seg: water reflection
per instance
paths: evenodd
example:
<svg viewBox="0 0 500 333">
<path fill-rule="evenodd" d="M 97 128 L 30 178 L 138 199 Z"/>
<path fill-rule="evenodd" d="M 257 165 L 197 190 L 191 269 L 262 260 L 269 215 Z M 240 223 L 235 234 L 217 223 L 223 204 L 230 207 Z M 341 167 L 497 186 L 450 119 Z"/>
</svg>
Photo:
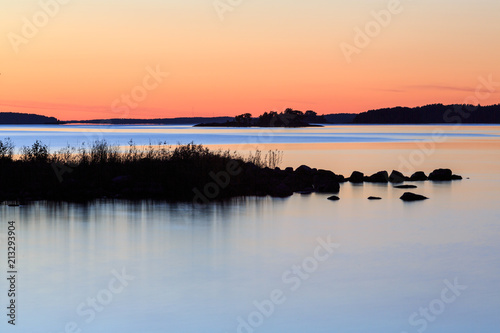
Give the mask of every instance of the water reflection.
<svg viewBox="0 0 500 333">
<path fill-rule="evenodd" d="M 397 199 L 402 192 L 389 185 L 366 184 L 362 186 L 343 184 L 340 202 L 329 202 L 324 195 L 294 196 L 288 199 L 244 198 L 203 206 L 147 201 L 102 201 L 85 204 L 51 203 L 42 202 L 20 207 L 0 206 L 2 220 L 14 219 L 18 222 L 22 295 L 20 293 L 21 315 L 30 319 L 19 323 L 22 331 L 62 331 L 65 323 L 73 320 L 85 331 L 164 332 L 166 327 L 173 332 L 235 332 L 239 315 L 244 317 L 256 309 L 252 302 L 266 299 L 273 289 L 283 289 L 288 299 L 258 331 L 265 332 L 302 332 L 308 328 L 315 332 L 331 332 L 331 326 L 343 332 L 364 332 L 370 327 L 379 332 L 409 330 L 408 315 L 440 295 L 443 280 L 457 277 L 470 287 L 465 296 L 450 307 L 435 327 L 441 332 L 465 332 L 463 313 L 475 308 L 483 317 L 482 332 L 494 332 L 493 326 L 498 300 L 490 291 L 497 290 L 498 265 L 494 265 L 500 231 L 497 212 L 489 192 L 485 192 L 480 182 L 420 183 L 418 191 L 432 198 L 424 203 L 406 204 Z M 319 238 L 329 235 L 342 247 L 315 270 L 296 292 L 282 278 L 283 273 L 312 255 Z M 114 295 L 112 302 L 89 323 L 77 313 L 78 306 L 107 286 L 115 271 L 123 268 L 134 278 L 122 293 Z M 483 202 L 478 211 L 465 208 L 471 197 Z M 369 195 L 381 196 L 384 200 L 376 202 L 366 200 Z"/>
<path fill-rule="evenodd" d="M 84 204 L 40 202 L 20 207 L 0 206 L 0 223 L 3 245 L 7 221 L 16 220 L 18 227 L 20 284 L 18 329 L 23 332 L 63 332 L 65 323 L 73 321 L 85 332 L 236 332 L 239 317 L 244 317 L 256 310 L 253 302 L 268 299 L 271 291 L 280 289 L 286 292 L 286 300 L 255 332 L 386 332 L 417 331 L 408 322 L 408 316 L 440 295 L 444 280 L 457 278 L 470 288 L 428 328 L 428 332 L 496 332 L 498 327 L 498 294 L 500 222 L 497 204 L 500 160 L 499 139 L 455 138 L 441 144 L 416 167 L 427 172 L 437 167 L 448 167 L 470 179 L 452 183 L 423 182 L 413 191 L 431 198 L 424 202 L 405 204 L 398 198 L 405 191 L 381 184 L 341 185 L 340 202 L 329 202 L 324 194 L 296 195 L 287 199 L 243 198 L 202 206 L 180 203 L 176 204 L 154 201 L 100 201 Z M 418 148 L 415 142 L 347 143 L 295 144 L 261 145 L 285 150 L 285 165 L 297 166 L 305 163 L 318 168 L 330 169 L 347 175 L 355 169 L 368 173 L 399 167 L 400 159 Z M 320 237 L 329 237 L 342 245 L 329 259 L 321 263 L 295 292 L 282 279 L 283 273 L 312 255 Z M 78 306 L 108 287 L 114 271 L 126 270 L 135 279 L 89 322 L 77 312 Z M 408 133 L 431 133 L 432 127 L 409 128 L 402 126 L 383 129 L 404 137 Z M 469 133 L 485 130 L 489 134 L 498 134 L 498 127 L 464 127 L 460 130 Z M 353 128 L 331 127 L 312 132 L 328 137 L 329 131 L 347 132 Z M 372 127 L 356 127 L 357 133 L 383 131 Z M 298 141 L 312 129 L 296 130 Z M 382 201 L 368 201 L 369 195 L 382 197 Z M 4 259 L 6 249 L 2 245 L 0 254 Z M 68 136 L 60 136 L 57 142 L 67 140 Z M 226 135 L 232 132 L 221 130 L 219 134 Z M 3 333 L 6 322 L 0 324 Z"/>
</svg>

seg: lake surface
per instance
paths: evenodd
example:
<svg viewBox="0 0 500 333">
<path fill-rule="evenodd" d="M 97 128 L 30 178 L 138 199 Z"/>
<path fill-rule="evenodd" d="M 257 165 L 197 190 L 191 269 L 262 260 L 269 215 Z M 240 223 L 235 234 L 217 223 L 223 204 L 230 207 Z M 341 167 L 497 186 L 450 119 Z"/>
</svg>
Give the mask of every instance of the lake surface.
<svg viewBox="0 0 500 333">
<path fill-rule="evenodd" d="M 314 332 L 497 332 L 500 325 L 500 208 L 498 204 L 500 181 L 500 126 L 332 126 L 302 129 L 201 129 L 183 126 L 0 126 L 0 139 L 10 137 L 18 148 L 39 139 L 54 149 L 102 138 L 125 147 L 130 139 L 141 145 L 165 141 L 170 144 L 193 142 L 245 153 L 256 150 L 280 149 L 284 152 L 283 167 L 306 164 L 312 167 L 325 168 L 348 176 L 354 169 L 367 173 L 396 169 L 408 174 L 418 170 L 429 171 L 444 166 L 463 176 L 465 180 L 448 183 L 423 182 L 413 191 L 431 198 L 423 202 L 405 203 L 398 198 L 404 192 L 389 185 L 341 185 L 340 202 L 329 202 L 324 194 L 296 195 L 286 199 L 242 198 L 207 205 L 173 204 L 151 201 L 100 201 L 85 205 L 41 202 L 19 207 L 0 206 L 1 258 L 6 258 L 7 221 L 16 220 L 18 248 L 18 293 L 17 324 L 15 330 L 9 327 L 4 313 L 0 331 L 35 332 Z M 0 287 L 0 301 L 4 310 L 7 305 L 7 283 L 3 278 Z M 382 201 L 368 201 L 367 196 L 381 196 Z M 2 259 L 2 270 L 6 274 L 6 260 Z"/>
</svg>

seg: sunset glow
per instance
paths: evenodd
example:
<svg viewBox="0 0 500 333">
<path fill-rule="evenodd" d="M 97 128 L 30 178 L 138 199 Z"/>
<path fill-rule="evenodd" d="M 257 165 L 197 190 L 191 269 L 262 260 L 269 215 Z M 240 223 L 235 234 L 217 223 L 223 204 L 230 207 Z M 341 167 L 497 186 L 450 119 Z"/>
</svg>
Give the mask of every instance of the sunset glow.
<svg viewBox="0 0 500 333">
<path fill-rule="evenodd" d="M 305 2 L 244 0 L 235 6 L 224 0 L 160 1 L 66 1 L 46 0 L 3 3 L 1 13 L 0 112 L 25 112 L 57 117 L 62 120 L 110 118 L 154 118 L 234 115 L 246 112 L 256 115 L 271 110 L 282 110 L 288 107 L 303 110 L 311 109 L 321 114 L 365 111 L 371 109 L 401 105 L 415 106 L 433 103 L 464 103 L 477 101 L 483 105 L 500 103 L 500 43 L 499 2 L 491 0 L 469 1 L 323 1 Z"/>
</svg>

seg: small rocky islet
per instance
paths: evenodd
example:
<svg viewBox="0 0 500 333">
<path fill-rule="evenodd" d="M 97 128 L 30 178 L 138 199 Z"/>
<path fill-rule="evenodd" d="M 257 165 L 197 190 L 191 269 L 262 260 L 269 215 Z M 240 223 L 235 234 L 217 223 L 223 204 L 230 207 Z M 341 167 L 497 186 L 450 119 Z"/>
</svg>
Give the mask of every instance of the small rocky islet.
<svg viewBox="0 0 500 333">
<path fill-rule="evenodd" d="M 355 171 L 347 178 L 328 170 L 318 169 L 303 165 L 295 169 L 290 167 L 283 169 L 277 168 L 261 167 L 249 162 L 238 163 L 232 159 L 234 173 L 228 173 L 224 170 L 217 172 L 208 172 L 210 178 L 193 182 L 193 177 L 187 177 L 195 171 L 184 165 L 185 172 L 179 174 L 179 168 L 163 170 L 161 178 L 157 175 L 142 179 L 129 172 L 122 174 L 123 170 L 101 174 L 92 169 L 86 176 L 77 168 L 60 182 L 51 181 L 50 186 L 40 186 L 40 179 L 47 181 L 53 177 L 47 176 L 43 178 L 37 177 L 36 181 L 28 180 L 31 186 L 36 185 L 39 191 L 20 189 L 6 194 L 5 186 L 0 186 L 0 201 L 13 200 L 24 202 L 41 200 L 78 202 L 100 199 L 129 199 L 133 200 L 150 199 L 173 201 L 189 201 L 202 204 L 234 197 L 251 196 L 269 196 L 277 198 L 287 198 L 295 193 L 304 196 L 314 193 L 330 194 L 326 199 L 339 202 L 340 184 L 349 182 L 361 186 L 365 183 L 391 184 L 394 189 L 415 189 L 417 185 L 402 184 L 406 182 L 432 181 L 447 182 L 463 178 L 455 174 L 449 169 L 436 169 L 428 175 L 421 171 L 416 172 L 409 177 L 394 169 L 390 174 L 384 170 L 371 175 L 365 175 L 359 171 Z M 429 199 L 421 195 L 405 191 L 399 199 L 409 202 Z M 383 198 L 371 196 L 367 200 L 375 201 Z M 141 175 L 149 175 L 142 171 Z M 43 187 L 48 191 L 41 191 Z"/>
<path fill-rule="evenodd" d="M 117 147 L 109 146 L 106 141 L 96 142 L 86 150 L 82 150 L 76 155 L 60 153 L 49 154 L 48 147 L 37 141 L 31 148 L 24 147 L 20 158 L 14 159 L 12 153 L 0 157 L 0 202 L 60 201 L 85 202 L 100 199 L 142 200 L 146 199 L 203 203 L 247 196 L 269 196 L 279 198 L 289 197 L 296 193 L 305 197 L 313 193 L 322 193 L 330 195 L 327 199 L 338 202 L 342 183 L 350 182 L 359 186 L 364 183 L 391 184 L 396 190 L 413 188 L 417 185 L 404 182 L 437 181 L 445 182 L 463 179 L 448 169 L 437 169 L 427 175 L 421 170 L 409 176 L 395 170 L 389 173 L 383 170 L 368 176 L 356 170 L 347 178 L 328 170 L 312 168 L 306 165 L 302 165 L 295 169 L 290 167 L 284 168 L 265 166 L 259 158 L 256 163 L 229 152 L 212 151 L 200 145 L 190 144 L 176 147 L 171 150 L 161 147 L 138 151 L 133 144 L 128 152 L 120 154 Z M 401 196 L 401 200 L 408 201 L 426 200 L 425 197 L 406 192 Z M 369 200 L 381 200 L 377 196 Z"/>
</svg>

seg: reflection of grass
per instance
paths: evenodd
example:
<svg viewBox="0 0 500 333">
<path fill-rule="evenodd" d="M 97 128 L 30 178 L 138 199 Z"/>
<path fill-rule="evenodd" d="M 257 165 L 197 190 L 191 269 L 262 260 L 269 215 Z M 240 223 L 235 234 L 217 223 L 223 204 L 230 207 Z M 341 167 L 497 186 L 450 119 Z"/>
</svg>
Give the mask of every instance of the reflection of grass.
<svg viewBox="0 0 500 333">
<path fill-rule="evenodd" d="M 110 144 L 105 140 L 100 140 L 78 147 L 68 146 L 55 152 L 51 153 L 48 147 L 38 140 L 31 146 L 21 148 L 19 156 L 14 156 L 14 146 L 8 138 L 0 142 L 0 199 L 7 200 L 36 199 L 67 200 L 85 200 L 101 197 L 148 198 L 161 198 L 175 200 L 190 200 L 193 196 L 193 188 L 203 188 L 207 183 L 214 182 L 210 175 L 226 170 L 228 163 L 235 160 L 241 167 L 251 162 L 260 168 L 277 166 L 281 161 L 282 152 L 272 151 L 262 156 L 260 150 L 246 158 L 228 150 L 213 151 L 201 145 L 192 144 L 171 146 L 161 142 L 156 145 L 138 147 L 131 140 L 125 149 Z M 228 197 L 239 193 L 230 185 L 227 189 L 221 189 L 220 198 Z"/>
</svg>

